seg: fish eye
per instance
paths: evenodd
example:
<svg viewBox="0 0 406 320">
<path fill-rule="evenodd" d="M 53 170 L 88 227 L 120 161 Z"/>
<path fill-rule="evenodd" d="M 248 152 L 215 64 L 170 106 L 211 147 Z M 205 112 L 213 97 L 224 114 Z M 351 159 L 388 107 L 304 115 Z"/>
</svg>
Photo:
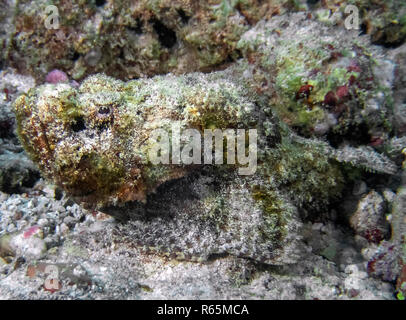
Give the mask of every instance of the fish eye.
<svg viewBox="0 0 406 320">
<path fill-rule="evenodd" d="M 110 108 L 106 106 L 103 106 L 99 108 L 98 113 L 101 114 L 109 114 L 110 112 Z"/>
</svg>

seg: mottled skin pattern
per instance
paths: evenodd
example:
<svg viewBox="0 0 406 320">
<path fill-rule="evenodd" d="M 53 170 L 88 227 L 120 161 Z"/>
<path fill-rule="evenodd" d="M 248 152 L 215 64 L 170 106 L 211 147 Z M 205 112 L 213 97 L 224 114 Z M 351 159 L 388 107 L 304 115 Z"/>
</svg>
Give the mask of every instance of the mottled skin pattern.
<svg viewBox="0 0 406 320">
<path fill-rule="evenodd" d="M 287 248 L 292 247 L 297 237 L 298 218 L 295 206 L 318 208 L 328 203 L 330 197 L 338 195 L 342 186 L 341 170 L 315 145 L 292 141 L 289 132 L 270 111 L 264 112 L 260 100 L 243 86 L 237 85 L 227 78 L 227 73 L 214 73 L 209 75 L 195 74 L 180 77 L 168 76 L 124 83 L 102 75 L 91 76 L 77 89 L 67 84 L 43 85 L 20 97 L 15 105 L 19 136 L 27 152 L 38 165 L 44 176 L 53 181 L 75 199 L 88 207 L 105 207 L 105 211 L 120 218 L 145 219 L 136 206 L 146 206 L 150 219 L 170 219 L 160 224 L 162 233 L 153 222 L 137 228 L 133 240 L 151 248 L 171 247 L 170 251 L 182 249 L 184 239 L 196 239 L 188 242 L 193 248 L 183 251 L 185 255 L 208 257 L 212 254 L 230 253 L 255 258 L 262 261 L 277 261 Z M 152 142 L 148 138 L 151 130 L 158 128 L 170 128 L 175 121 L 183 128 L 195 128 L 199 130 L 206 128 L 258 128 L 258 169 L 256 175 L 243 178 L 236 176 L 236 166 L 228 165 L 211 168 L 206 166 L 150 165 L 147 154 Z M 210 178 L 221 182 L 216 189 L 208 185 L 198 192 L 200 200 L 183 202 L 171 209 L 161 201 L 157 207 L 148 195 L 164 182 L 183 177 L 186 173 L 197 170 L 198 176 L 201 168 L 208 170 Z M 110 209 L 127 203 L 133 206 L 129 211 L 127 207 L 115 210 Z M 193 218 L 195 231 L 190 230 L 191 214 Z M 196 238 L 203 232 L 202 245 Z M 314 198 L 311 192 L 318 192 L 318 197 Z M 146 205 L 138 204 L 134 200 L 143 201 Z M 249 210 L 253 206 L 257 207 L 256 212 Z"/>
<path fill-rule="evenodd" d="M 163 182 L 172 179 L 181 177 L 189 170 L 181 166 L 164 165 L 157 168 L 148 161 L 148 151 L 152 143 L 149 138 L 151 131 L 155 129 L 170 129 L 175 122 L 182 128 L 192 128 L 201 129 L 211 126 L 229 128 L 255 126 L 258 111 L 256 105 L 243 97 L 241 89 L 220 79 L 216 81 L 215 76 L 198 78 L 194 75 L 178 78 L 164 77 L 125 83 L 101 75 L 88 78 L 78 90 L 66 84 L 52 85 L 45 85 L 20 98 L 15 105 L 19 126 L 19 134 L 26 149 L 47 177 L 52 178 L 65 190 L 82 201 L 92 203 L 107 204 L 137 200 L 145 201 L 145 196 Z"/>
<path fill-rule="evenodd" d="M 307 140 L 297 136 L 268 109 L 264 107 L 264 103 L 243 84 L 237 85 L 231 76 L 233 70 L 209 74 L 193 74 L 177 77 L 170 75 L 144 80 L 136 80 L 125 83 L 102 75 L 95 75 L 85 80 L 78 89 L 66 84 L 47 84 L 34 89 L 17 99 L 15 106 L 19 137 L 26 151 L 38 165 L 44 176 L 58 185 L 77 201 L 87 207 L 100 209 L 122 220 L 130 220 L 118 234 L 120 241 L 128 240 L 148 251 L 159 252 L 179 259 L 208 260 L 214 255 L 232 254 L 274 264 L 298 261 L 301 252 L 298 210 L 317 211 L 327 206 L 331 198 L 339 196 L 343 186 L 343 176 L 337 160 L 355 162 L 376 155 L 372 150 L 365 154 L 358 150 L 337 151 L 317 140 Z M 151 131 L 158 128 L 169 129 L 176 122 L 182 129 L 193 128 L 202 131 L 206 128 L 258 128 L 258 169 L 253 176 L 239 176 L 235 165 L 214 166 L 206 165 L 152 165 L 148 160 L 148 151 L 154 143 L 150 138 Z M 192 172 L 192 177 L 174 181 Z M 355 159 L 350 155 L 360 153 Z M 377 168 L 383 165 L 376 161 Z"/>
</svg>

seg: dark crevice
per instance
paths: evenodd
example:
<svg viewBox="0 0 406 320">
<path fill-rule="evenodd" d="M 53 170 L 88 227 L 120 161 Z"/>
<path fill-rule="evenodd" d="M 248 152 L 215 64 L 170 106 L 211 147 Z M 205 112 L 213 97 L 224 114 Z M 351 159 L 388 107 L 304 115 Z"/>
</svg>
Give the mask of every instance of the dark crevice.
<svg viewBox="0 0 406 320">
<path fill-rule="evenodd" d="M 97 7 L 101 7 L 105 5 L 107 2 L 107 0 L 95 0 L 95 3 Z"/>
<path fill-rule="evenodd" d="M 14 136 L 13 129 L 14 126 L 12 125 L 14 124 L 13 120 L 9 119 L 1 119 L 0 122 L 0 138 L 4 139 L 5 138 L 10 138 Z"/>
<path fill-rule="evenodd" d="M 76 61 L 80 58 L 80 54 L 78 52 L 74 51 L 72 54 L 71 59 L 72 61 Z"/>
<path fill-rule="evenodd" d="M 236 49 L 228 55 L 226 60 L 225 63 L 231 63 L 236 61 L 242 58 L 243 56 L 240 50 L 238 49 Z"/>
<path fill-rule="evenodd" d="M 32 188 L 35 184 L 40 178 L 39 172 L 29 169 L 27 173 L 25 174 L 22 173 L 19 168 L 13 167 L 2 171 L 3 180 L 0 184 L 0 190 L 6 193 L 11 194 L 20 194 L 26 191 L 25 188 Z"/>
<path fill-rule="evenodd" d="M 311 7 L 313 8 L 321 1 L 319 0 L 307 0 L 307 4 Z"/>
<path fill-rule="evenodd" d="M 120 52 L 118 57 L 120 60 L 124 60 L 125 58 L 124 49 L 122 49 L 124 48 L 120 49 Z"/>
<path fill-rule="evenodd" d="M 393 49 L 401 46 L 406 40 L 406 33 L 404 33 L 402 29 L 402 25 L 391 25 L 382 30 L 382 29 L 376 31 L 372 38 L 372 43 L 376 45 L 380 45 L 384 47 L 389 49 Z"/>
<path fill-rule="evenodd" d="M 337 148 L 344 142 L 350 142 L 350 144 L 354 146 L 363 145 L 368 145 L 371 141 L 371 136 L 369 133 L 369 128 L 366 123 L 362 123 L 358 125 L 354 124 L 350 125 L 347 131 L 344 135 L 340 135 L 332 131 L 326 136 L 329 142 L 332 147 Z"/>
<path fill-rule="evenodd" d="M 176 44 L 177 40 L 176 33 L 172 30 L 165 26 L 163 23 L 156 19 L 152 19 L 151 22 L 155 31 L 157 34 L 161 45 L 169 49 L 173 47 Z"/>
<path fill-rule="evenodd" d="M 223 253 L 216 253 L 210 254 L 208 258 L 207 257 L 207 262 L 212 262 L 216 260 L 229 257 L 230 255 L 230 254 L 225 252 Z"/>
<path fill-rule="evenodd" d="M 387 39 L 389 38 L 385 35 L 380 39 L 376 41 L 373 42 L 374 45 L 379 45 L 384 47 L 388 49 L 394 49 L 399 47 L 406 41 L 406 37 L 403 37 L 395 41 L 391 41 Z"/>
<path fill-rule="evenodd" d="M 360 27 L 360 35 L 366 35 L 368 31 L 368 27 L 366 23 L 362 23 Z"/>
<path fill-rule="evenodd" d="M 189 21 L 191 17 L 185 13 L 185 11 L 181 8 L 176 10 L 180 17 L 183 24 L 187 24 Z"/>
<path fill-rule="evenodd" d="M 56 200 L 61 200 L 63 196 L 63 191 L 61 189 L 57 188 L 56 187 L 54 194 L 55 201 Z"/>
</svg>

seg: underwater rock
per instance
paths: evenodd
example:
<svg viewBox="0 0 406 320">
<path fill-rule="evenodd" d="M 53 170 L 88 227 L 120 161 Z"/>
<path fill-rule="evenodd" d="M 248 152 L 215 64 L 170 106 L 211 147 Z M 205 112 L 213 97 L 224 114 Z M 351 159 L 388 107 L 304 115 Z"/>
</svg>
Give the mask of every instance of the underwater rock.
<svg viewBox="0 0 406 320">
<path fill-rule="evenodd" d="M 36 1 L 19 0 L 16 7 L 10 6 L 9 15 L 13 16 L 17 12 L 10 32 L 13 36 L 13 41 L 3 40 L 8 44 L 7 59 L 9 64 L 23 73 L 29 73 L 42 81 L 49 70 L 58 69 L 67 72 L 70 78 L 80 80 L 91 74 L 101 72 L 125 80 L 171 72 L 180 73 L 199 71 L 209 71 L 240 57 L 236 45 L 241 35 L 260 19 L 285 11 L 289 0 L 277 1 L 260 1 L 256 0 L 240 1 L 225 0 L 205 1 L 184 0 L 134 1 L 111 0 L 100 3 L 96 1 L 60 1 L 52 3 L 56 8 L 46 10 L 50 3 L 44 0 Z M 46 23 L 51 16 L 56 17 L 59 25 L 53 24 L 47 28 Z"/>
<path fill-rule="evenodd" d="M 4 192 L 11 193 L 19 193 L 23 192 L 25 188 L 29 188 L 33 187 L 35 183 L 40 177 L 39 173 L 36 167 L 30 159 L 26 155 L 24 152 L 17 153 L 6 151 L 0 153 L 0 190 Z"/>
<path fill-rule="evenodd" d="M 10 247 L 15 255 L 24 257 L 27 260 L 35 260 L 39 259 L 44 256 L 47 249 L 46 244 L 41 237 L 41 231 L 38 226 L 34 226 L 23 232 L 12 236 L 9 243 Z"/>
<path fill-rule="evenodd" d="M 398 292 L 403 294 L 403 296 L 406 296 L 406 191 L 405 186 L 398 191 L 393 208 L 392 231 L 392 241 L 399 249 L 399 259 L 398 257 L 399 265 L 397 283 L 397 288 Z"/>
<path fill-rule="evenodd" d="M 392 213 L 392 217 L 390 221 L 392 229 L 392 235 L 390 241 L 383 241 L 378 248 L 374 256 L 370 260 L 368 264 L 368 272 L 372 275 L 391 282 L 396 283 L 397 292 L 402 295 L 406 295 L 406 280 L 405 276 L 406 254 L 405 236 L 406 232 L 406 216 L 405 212 L 406 190 L 403 186 L 398 192 L 393 205 Z"/>
<path fill-rule="evenodd" d="M 406 3 L 400 0 L 382 1 L 384 0 L 377 1 L 371 5 L 370 1 L 362 0 L 354 1 L 363 15 L 361 26 L 364 32 L 371 35 L 371 38 L 374 44 L 382 45 L 387 48 L 396 48 L 406 42 Z"/>
<path fill-rule="evenodd" d="M 15 116 L 12 105 L 17 96 L 27 91 L 35 85 L 33 79 L 27 76 L 17 75 L 11 70 L 4 70 L 0 72 L 0 152 L 0 191 L 11 193 L 22 193 L 27 188 L 31 188 L 40 176 L 36 167 L 24 152 L 15 133 L 16 125 Z"/>
<path fill-rule="evenodd" d="M 395 127 L 399 135 L 403 135 L 406 131 L 406 72 L 406 43 L 400 47 L 396 49 L 391 51 L 390 58 L 396 63 L 395 82 L 393 95 L 394 103 Z"/>
<path fill-rule="evenodd" d="M 11 256 L 16 256 L 23 257 L 28 260 L 33 260 L 41 258 L 45 253 L 47 248 L 45 243 L 41 236 L 41 230 L 36 226 L 29 228 L 23 232 L 3 235 L 0 239 L 0 255 L 4 257 Z"/>
<path fill-rule="evenodd" d="M 243 35 L 237 45 L 246 59 L 240 61 L 241 74 L 245 71 L 246 79 L 257 92 L 269 98 L 269 104 L 282 120 L 299 134 L 305 136 L 325 136 L 333 146 L 337 147 L 346 142 L 356 146 L 372 143 L 378 138 L 387 140 L 392 130 L 393 114 L 393 105 L 391 87 L 394 80 L 395 63 L 381 59 L 382 49 L 372 45 L 367 36 L 359 36 L 358 32 L 328 25 L 314 19 L 306 13 L 292 13 L 285 15 L 277 16 L 268 21 L 262 20 Z"/>
<path fill-rule="evenodd" d="M 388 48 L 395 48 L 403 44 L 406 39 L 406 5 L 404 1 L 400 0 L 392 0 L 388 1 L 382 0 L 377 0 L 373 1 L 367 0 L 353 0 L 349 1 L 333 0 L 327 0 L 323 1 L 312 1 L 316 3 L 313 7 L 315 15 L 319 21 L 331 26 L 344 27 L 346 19 L 350 22 L 354 23 L 353 19 L 355 10 L 358 14 L 358 26 L 357 31 L 364 35 L 369 35 L 374 44 L 381 45 Z M 353 6 L 351 10 L 347 9 L 349 5 Z"/>
<path fill-rule="evenodd" d="M 95 1 L 59 1 L 54 3 L 58 11 L 45 11 L 49 3 L 44 0 L 32 2 L 28 0 L 8 1 L 3 5 L 5 18 L 4 31 L 0 29 L 0 40 L 5 48 L 4 60 L 22 73 L 29 73 L 38 79 L 43 79 L 48 72 L 55 68 L 65 71 L 73 79 L 80 80 L 91 74 L 101 72 L 125 80 L 171 72 L 179 74 L 188 72 L 217 70 L 241 57 L 237 44 L 243 34 L 262 19 L 274 20 L 275 16 L 288 12 L 307 11 L 305 15 L 314 16 L 322 24 L 335 27 L 343 27 L 346 16 L 344 12 L 348 4 L 355 5 L 359 8 L 361 27 L 357 32 L 365 32 L 375 43 L 390 47 L 399 46 L 405 39 L 405 6 L 403 0 L 389 1 L 339 1 L 335 0 L 319 1 L 313 5 L 310 1 L 270 0 L 266 1 L 252 0 L 239 1 L 229 0 L 196 1 L 190 0 L 150 0 L 134 1 L 110 0 L 100 4 Z M 58 17 L 59 26 L 46 28 L 45 23 L 52 14 Z"/>
<path fill-rule="evenodd" d="M 357 211 L 350 217 L 350 224 L 357 234 L 362 236 L 371 242 L 378 243 L 386 238 L 389 234 L 389 224 L 386 220 L 385 212 L 386 206 L 384 198 L 375 191 L 372 191 L 360 200 Z"/>
</svg>

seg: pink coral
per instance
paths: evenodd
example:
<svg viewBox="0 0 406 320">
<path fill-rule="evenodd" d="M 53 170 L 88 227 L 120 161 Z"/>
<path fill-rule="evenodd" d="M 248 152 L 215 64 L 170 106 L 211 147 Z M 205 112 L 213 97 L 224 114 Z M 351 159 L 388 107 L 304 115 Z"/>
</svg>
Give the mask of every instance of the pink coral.
<svg viewBox="0 0 406 320">
<path fill-rule="evenodd" d="M 47 74 L 46 78 L 46 82 L 50 83 L 55 84 L 62 82 L 66 82 L 68 81 L 68 77 L 65 72 L 62 71 L 57 69 L 55 69 L 53 70 Z"/>
</svg>

